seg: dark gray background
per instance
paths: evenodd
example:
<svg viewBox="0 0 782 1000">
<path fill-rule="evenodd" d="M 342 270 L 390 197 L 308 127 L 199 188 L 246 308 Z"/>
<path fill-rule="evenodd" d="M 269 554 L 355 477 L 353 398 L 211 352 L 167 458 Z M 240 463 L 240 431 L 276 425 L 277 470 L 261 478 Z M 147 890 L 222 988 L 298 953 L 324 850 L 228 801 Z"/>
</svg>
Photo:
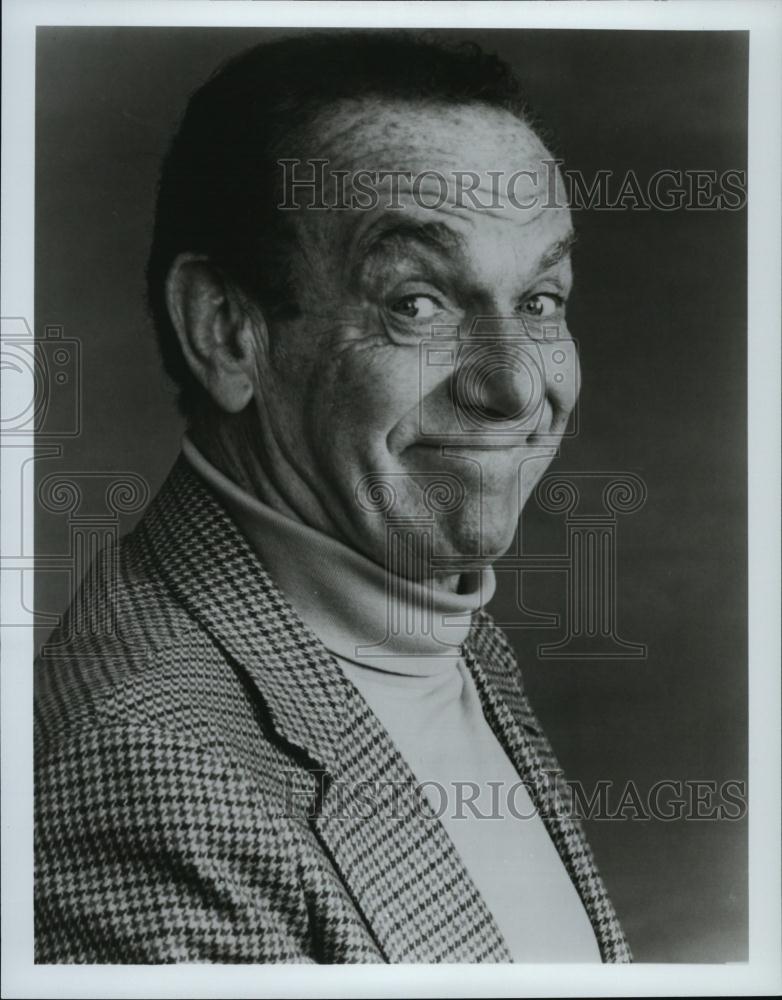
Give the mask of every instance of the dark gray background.
<svg viewBox="0 0 782 1000">
<path fill-rule="evenodd" d="M 584 377 L 578 438 L 565 442 L 557 469 L 633 471 L 648 485 L 647 505 L 618 524 L 619 629 L 625 638 L 648 644 L 647 660 L 538 662 L 535 647 L 559 635 L 538 630 L 512 630 L 527 686 L 568 776 L 592 787 L 600 778 L 615 782 L 614 800 L 629 779 L 644 793 L 658 780 L 745 779 L 747 762 L 746 509 L 746 212 L 588 212 L 574 218 L 580 233 L 570 326 L 580 343 Z M 157 489 L 176 455 L 182 427 L 163 377 L 143 303 L 143 277 L 159 161 L 189 94 L 222 59 L 277 32 L 263 29 L 44 28 L 37 32 L 36 335 L 54 323 L 82 344 L 82 430 L 64 443 L 62 458 L 40 460 L 38 478 L 53 471 L 135 471 Z M 532 105 L 554 132 L 557 153 L 590 178 L 599 168 L 646 177 L 658 169 L 746 169 L 747 41 L 745 32 L 460 31 L 510 60 L 526 82 Z M 588 835 L 638 961 L 713 962 L 747 958 L 747 822 L 589 821 Z M 525 547 L 542 552 L 564 549 L 562 520 L 531 506 L 525 516 Z M 526 601 L 540 610 L 563 610 L 562 580 L 555 575 L 529 574 Z M 48 555 L 68 550 L 65 518 L 40 511 L 37 522 L 37 552 Z M 58 613 L 69 599 L 65 575 L 43 571 L 36 580 L 37 610 Z M 515 616 L 513 581 L 503 575 L 492 608 L 503 621 Z"/>
</svg>

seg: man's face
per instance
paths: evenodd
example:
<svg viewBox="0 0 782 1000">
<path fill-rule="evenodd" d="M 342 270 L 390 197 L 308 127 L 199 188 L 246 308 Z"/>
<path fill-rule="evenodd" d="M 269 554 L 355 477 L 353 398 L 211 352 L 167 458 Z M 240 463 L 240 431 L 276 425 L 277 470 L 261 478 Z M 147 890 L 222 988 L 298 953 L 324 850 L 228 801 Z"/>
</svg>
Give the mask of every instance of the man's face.
<svg viewBox="0 0 782 1000">
<path fill-rule="evenodd" d="M 578 394 L 579 372 L 576 350 L 565 323 L 564 307 L 572 281 L 567 245 L 572 232 L 567 208 L 545 207 L 553 176 L 546 152 L 532 132 L 508 113 L 470 106 L 449 109 L 357 102 L 320 120 L 316 137 L 297 149 L 296 156 L 329 158 L 329 170 L 378 170 L 437 171 L 445 180 L 448 198 L 436 208 L 442 185 L 430 174 L 417 190 L 400 183 L 397 207 L 390 207 L 390 181 L 380 185 L 380 203 L 374 209 L 295 210 L 292 220 L 298 246 L 292 272 L 300 314 L 271 328 L 268 352 L 258 370 L 259 454 L 278 491 L 311 524 L 315 508 L 320 527 L 387 566 L 387 519 L 421 518 L 410 535 L 413 546 L 427 524 L 434 526 L 434 556 L 453 559 L 445 575 L 457 573 L 470 557 L 486 565 L 510 546 L 521 508 L 555 452 Z M 456 171 L 475 171 L 481 179 L 475 194 L 485 208 L 457 191 Z M 507 178 L 520 169 L 538 173 L 537 190 L 528 174 L 516 184 L 516 205 L 505 196 Z M 490 171 L 502 173 L 495 194 Z"/>
</svg>

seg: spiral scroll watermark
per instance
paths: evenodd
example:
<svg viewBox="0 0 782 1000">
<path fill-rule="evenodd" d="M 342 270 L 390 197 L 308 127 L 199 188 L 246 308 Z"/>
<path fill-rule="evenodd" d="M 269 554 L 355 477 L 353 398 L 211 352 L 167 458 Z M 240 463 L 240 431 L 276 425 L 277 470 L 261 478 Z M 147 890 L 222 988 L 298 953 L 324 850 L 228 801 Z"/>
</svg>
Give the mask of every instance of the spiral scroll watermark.
<svg viewBox="0 0 782 1000">
<path fill-rule="evenodd" d="M 55 568 L 68 574 L 70 592 L 76 591 L 75 598 L 54 639 L 44 644 L 41 651 L 44 656 L 80 637 L 121 637 L 121 624 L 116 619 L 116 590 L 118 578 L 118 548 L 121 517 L 138 513 L 149 501 L 150 491 L 148 482 L 136 473 L 71 472 L 49 474 L 40 482 L 37 495 L 40 508 L 48 513 L 66 518 L 68 538 L 67 552 L 60 557 L 40 556 L 37 561 L 39 570 Z"/>
<path fill-rule="evenodd" d="M 564 551 L 532 554 L 524 552 L 504 557 L 495 567 L 499 573 L 512 573 L 516 576 L 518 603 L 523 616 L 519 620 L 500 623 L 506 628 L 534 628 L 560 629 L 565 632 L 560 640 L 539 645 L 537 654 L 543 659 L 597 660 L 602 659 L 643 659 L 648 655 L 645 642 L 627 640 L 619 633 L 617 539 L 619 518 L 640 511 L 647 499 L 647 487 L 639 476 L 626 472 L 572 472 L 546 474 L 536 487 L 535 498 L 539 507 L 548 514 L 565 516 L 566 541 Z M 527 572 L 556 574 L 565 581 L 566 600 L 564 616 L 532 610 L 524 604 L 522 580 Z"/>
</svg>

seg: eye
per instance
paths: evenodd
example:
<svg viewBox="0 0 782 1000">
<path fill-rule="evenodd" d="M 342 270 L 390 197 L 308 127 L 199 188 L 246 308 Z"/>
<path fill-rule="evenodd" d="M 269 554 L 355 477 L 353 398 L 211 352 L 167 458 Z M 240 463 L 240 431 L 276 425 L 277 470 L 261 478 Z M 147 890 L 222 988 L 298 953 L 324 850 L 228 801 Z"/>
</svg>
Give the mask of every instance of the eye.
<svg viewBox="0 0 782 1000">
<path fill-rule="evenodd" d="M 434 317 L 442 308 L 442 304 L 432 296 L 420 294 L 411 294 L 397 300 L 390 305 L 391 311 L 411 319 L 426 319 Z"/>
<path fill-rule="evenodd" d="M 529 316 L 537 318 L 544 318 L 554 314 L 561 308 L 563 301 L 559 296 L 545 293 L 540 293 L 531 296 L 524 301 L 521 306 L 521 312 Z"/>
</svg>

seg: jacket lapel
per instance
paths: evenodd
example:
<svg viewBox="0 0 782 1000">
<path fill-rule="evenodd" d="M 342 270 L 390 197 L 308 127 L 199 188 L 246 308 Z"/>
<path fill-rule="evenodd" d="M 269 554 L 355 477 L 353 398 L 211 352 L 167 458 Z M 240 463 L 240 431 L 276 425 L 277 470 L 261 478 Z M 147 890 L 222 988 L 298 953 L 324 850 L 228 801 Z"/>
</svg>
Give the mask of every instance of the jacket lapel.
<svg viewBox="0 0 782 1000">
<path fill-rule="evenodd" d="M 631 962 L 631 954 L 614 909 L 608 897 L 582 829 L 572 815 L 572 801 L 569 789 L 561 775 L 557 761 L 521 686 L 520 675 L 515 656 L 487 614 L 480 612 L 476 619 L 465 649 L 467 665 L 475 681 L 485 716 L 526 786 L 533 802 L 579 894 L 593 928 L 604 962 Z"/>
<path fill-rule="evenodd" d="M 505 942 L 439 819 L 430 811 L 418 788 L 417 780 L 374 715 L 355 689 L 351 689 L 342 738 L 343 754 L 332 770 L 333 779 L 314 825 L 368 921 L 390 962 L 454 962 L 511 961 Z"/>
<path fill-rule="evenodd" d="M 324 790 L 312 825 L 386 958 L 391 962 L 510 961 L 510 954 L 500 932 L 439 820 L 428 811 L 411 771 L 372 711 L 317 638 L 307 629 L 270 578 L 237 527 L 181 456 L 139 528 L 160 572 L 187 610 L 212 636 L 225 653 L 243 669 L 262 697 L 277 733 L 307 759 L 309 769 L 325 771 Z"/>
</svg>

